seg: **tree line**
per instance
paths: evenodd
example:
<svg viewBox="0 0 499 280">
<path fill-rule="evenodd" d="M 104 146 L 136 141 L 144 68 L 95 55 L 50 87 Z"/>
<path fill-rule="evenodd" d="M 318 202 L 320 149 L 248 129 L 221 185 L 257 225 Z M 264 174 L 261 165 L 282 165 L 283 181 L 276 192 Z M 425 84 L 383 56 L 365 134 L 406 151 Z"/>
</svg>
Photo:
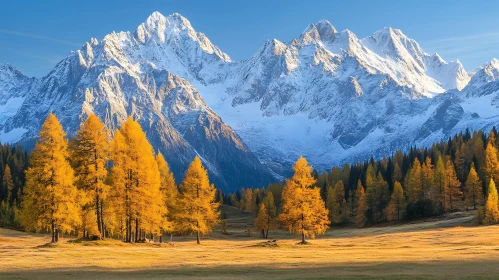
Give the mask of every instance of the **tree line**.
<svg viewBox="0 0 499 280">
<path fill-rule="evenodd" d="M 18 200 L 15 220 L 27 231 L 50 232 L 52 236 L 52 242 L 58 242 L 60 233 L 72 234 L 84 238 L 96 238 L 101 239 L 112 236 L 122 239 L 127 242 L 145 242 L 148 235 L 153 241 L 156 236 L 163 243 L 163 234 L 196 234 L 198 244 L 201 235 L 209 233 L 219 220 L 219 203 L 215 201 L 216 191 L 214 185 L 210 184 L 207 172 L 197 156 L 189 167 L 181 184 L 177 186 L 165 158 L 159 153 L 154 152 L 139 124 L 131 118 L 127 119 L 112 136 L 97 116 L 91 114 L 69 142 L 64 131 L 55 115 L 51 113 L 44 122 L 40 131 L 38 141 L 30 156 L 30 163 L 25 172 L 26 181 Z"/>
<path fill-rule="evenodd" d="M 358 163 L 352 165 L 346 164 L 321 173 L 314 170 L 308 187 L 319 190 L 321 200 L 318 204 L 324 203 L 327 210 L 329 222 L 333 225 L 349 223 L 364 226 L 388 221 L 409 220 L 437 215 L 455 211 L 478 209 L 477 214 L 480 223 L 490 224 L 499 222 L 499 213 L 497 195 L 495 184 L 499 179 L 498 142 L 495 128 L 487 135 L 481 131 L 476 131 L 471 134 L 468 130 L 453 137 L 426 148 L 411 147 L 408 152 L 397 151 L 390 157 Z M 224 196 L 224 202 L 240 209 L 244 212 L 251 212 L 256 216 L 255 227 L 266 237 L 270 228 L 288 227 L 282 214 L 288 212 L 286 203 L 289 198 L 289 179 L 285 182 L 273 183 L 262 189 L 243 189 L 239 192 Z"/>
</svg>

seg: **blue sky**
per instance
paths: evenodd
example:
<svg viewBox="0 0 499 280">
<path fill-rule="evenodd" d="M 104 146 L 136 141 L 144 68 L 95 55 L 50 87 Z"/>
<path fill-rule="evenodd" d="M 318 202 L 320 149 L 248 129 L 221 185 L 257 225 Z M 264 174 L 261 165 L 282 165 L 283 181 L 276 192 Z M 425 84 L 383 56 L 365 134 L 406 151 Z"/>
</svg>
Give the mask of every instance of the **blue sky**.
<svg viewBox="0 0 499 280">
<path fill-rule="evenodd" d="M 499 56 L 499 21 L 497 17 L 499 1 L 471 1 L 449 0 L 429 1 L 425 0 L 411 1 L 374 0 L 368 1 L 325 0 L 305 1 L 273 1 L 269 0 L 231 1 L 124 1 L 103 0 L 69 1 L 12 1 L 5 0 L 0 9 L 0 65 L 10 63 L 29 76 L 42 76 L 48 73 L 52 67 L 70 51 L 78 49 L 91 37 L 101 38 L 112 31 L 132 31 L 154 11 L 158 11 L 165 15 L 178 12 L 190 20 L 195 29 L 204 33 L 218 46 L 235 60 L 248 58 L 268 39 L 275 38 L 285 41 L 298 37 L 308 24 L 326 18 L 339 30 L 349 29 L 362 38 L 384 27 L 389 26 L 401 29 L 405 34 L 419 42 L 427 53 L 437 52 L 447 61 L 460 59 L 467 71 Z"/>
</svg>

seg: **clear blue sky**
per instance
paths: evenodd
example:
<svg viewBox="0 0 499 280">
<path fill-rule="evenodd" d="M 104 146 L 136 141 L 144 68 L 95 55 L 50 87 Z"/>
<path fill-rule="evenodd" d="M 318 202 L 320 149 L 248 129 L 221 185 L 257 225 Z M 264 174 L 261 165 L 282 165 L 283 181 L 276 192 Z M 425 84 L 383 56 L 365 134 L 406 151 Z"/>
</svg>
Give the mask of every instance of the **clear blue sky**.
<svg viewBox="0 0 499 280">
<path fill-rule="evenodd" d="M 177 11 L 190 20 L 196 30 L 205 33 L 211 41 L 236 60 L 248 58 L 268 39 L 275 38 L 285 41 L 298 37 L 308 24 L 326 18 L 339 30 L 349 29 L 362 38 L 386 26 L 402 29 L 405 34 L 419 42 L 427 53 L 437 52 L 447 61 L 459 58 L 468 70 L 499 56 L 499 1 L 471 1 L 449 0 L 429 1 L 425 0 L 411 1 L 400 0 L 358 1 L 334 0 L 295 1 L 291 0 L 203 1 L 127 1 L 95 0 L 75 1 L 17 1 L 2 1 L 0 12 L 0 65 L 11 63 L 29 76 L 42 76 L 48 73 L 52 67 L 70 51 L 78 49 L 91 37 L 101 38 L 112 31 L 132 31 L 155 10 L 166 16 Z"/>
</svg>

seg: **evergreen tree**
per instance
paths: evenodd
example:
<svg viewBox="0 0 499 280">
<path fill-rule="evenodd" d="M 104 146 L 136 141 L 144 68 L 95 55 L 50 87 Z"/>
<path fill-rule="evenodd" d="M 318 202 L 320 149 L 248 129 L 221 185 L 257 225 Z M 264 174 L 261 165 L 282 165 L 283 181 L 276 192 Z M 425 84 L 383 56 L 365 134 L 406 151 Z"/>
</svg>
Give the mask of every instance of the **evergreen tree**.
<svg viewBox="0 0 499 280">
<path fill-rule="evenodd" d="M 473 207 L 473 209 L 477 209 L 477 205 L 481 205 L 483 203 L 483 199 L 482 182 L 481 182 L 475 169 L 474 163 L 472 163 L 469 174 L 468 175 L 466 183 L 466 203 L 467 207 Z"/>
<path fill-rule="evenodd" d="M 301 243 L 304 244 L 306 235 L 313 238 L 317 234 L 323 234 L 327 229 L 330 223 L 328 219 L 328 212 L 320 195 L 320 189 L 313 187 L 315 180 L 311 175 L 312 169 L 308 164 L 305 158 L 300 157 L 293 166 L 294 174 L 291 179 L 288 179 L 282 194 L 283 203 L 282 212 L 279 218 L 285 226 L 292 232 L 301 234 L 302 239 Z"/>
<path fill-rule="evenodd" d="M 27 181 L 26 183 L 22 206 L 22 211 L 20 219 L 21 223 L 28 231 L 33 229 L 39 231 L 46 229 L 50 229 L 52 234 L 52 242 L 58 242 L 60 231 L 71 232 L 81 221 L 79 218 L 78 191 L 74 184 L 74 172 L 68 160 L 67 141 L 62 127 L 55 115 L 51 112 L 43 124 L 39 134 L 39 139 L 31 155 L 31 166 L 26 172 Z"/>
<path fill-rule="evenodd" d="M 206 234 L 212 231 L 213 226 L 217 224 L 219 220 L 219 214 L 218 210 L 219 204 L 215 202 L 215 188 L 209 181 L 208 175 L 199 158 L 195 157 L 188 169 L 184 179 L 180 187 L 181 192 L 180 207 L 180 227 L 186 231 L 195 232 L 197 237 L 197 243 L 200 244 L 200 234 Z"/>
</svg>

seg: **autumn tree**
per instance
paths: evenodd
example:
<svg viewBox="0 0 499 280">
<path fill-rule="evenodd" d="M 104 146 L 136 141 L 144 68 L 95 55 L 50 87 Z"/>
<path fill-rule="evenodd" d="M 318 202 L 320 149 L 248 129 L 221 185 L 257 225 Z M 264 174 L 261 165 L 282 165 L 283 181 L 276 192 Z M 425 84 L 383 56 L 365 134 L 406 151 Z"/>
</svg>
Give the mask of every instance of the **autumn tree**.
<svg viewBox="0 0 499 280">
<path fill-rule="evenodd" d="M 108 130 L 96 115 L 91 114 L 76 133 L 69 145 L 72 166 L 75 171 L 76 179 L 75 184 L 82 192 L 82 202 L 81 200 L 82 217 L 84 232 L 92 230 L 88 224 L 90 216 L 95 219 L 92 224 L 97 226 L 96 233 L 100 239 L 104 238 L 104 214 L 105 201 L 109 188 L 105 181 L 108 175 L 107 164 L 109 160 L 110 138 Z"/>
<path fill-rule="evenodd" d="M 291 178 L 287 180 L 282 195 L 283 204 L 280 219 L 290 232 L 301 234 L 302 239 L 301 243 L 305 245 L 305 237 L 310 237 L 314 238 L 316 234 L 323 234 L 327 229 L 330 223 L 328 217 L 328 212 L 320 195 L 320 189 L 313 187 L 315 180 L 312 176 L 312 167 L 308 163 L 305 158 L 300 157 L 293 166 L 294 174 Z"/>
<path fill-rule="evenodd" d="M 327 208 L 329 211 L 329 218 L 332 224 L 338 224 L 344 222 L 346 218 L 347 207 L 345 197 L 345 191 L 343 181 L 339 181 L 335 184 L 334 188 L 330 187 L 328 188 L 328 192 L 326 204 Z"/>
<path fill-rule="evenodd" d="M 261 232 L 261 236 L 264 238 L 267 238 L 266 233 L 270 229 L 269 225 L 271 224 L 271 219 L 266 207 L 264 203 L 260 203 L 258 214 L 254 222 L 254 225 L 257 230 Z"/>
<path fill-rule="evenodd" d="M 360 180 L 358 180 L 357 187 L 355 194 L 355 201 L 356 205 L 355 209 L 356 213 L 355 212 L 356 223 L 357 225 L 362 226 L 367 222 L 366 211 L 367 211 L 367 207 L 364 188 L 362 185 Z"/>
<path fill-rule="evenodd" d="M 22 204 L 21 223 L 28 231 L 33 229 L 38 231 L 50 229 L 52 236 L 52 242 L 58 242 L 60 232 L 71 232 L 80 222 L 79 216 L 78 191 L 74 184 L 74 172 L 68 160 L 69 155 L 67 149 L 68 143 L 61 125 L 55 115 L 50 113 L 41 128 L 38 141 L 31 155 L 31 167 L 27 169 L 26 174 L 27 180 Z"/>
<path fill-rule="evenodd" d="M 137 241 L 144 237 L 146 232 L 150 233 L 153 236 L 159 234 L 164 222 L 166 208 L 164 207 L 165 203 L 161 194 L 161 181 L 159 169 L 155 159 L 153 150 L 139 124 L 129 117 L 122 125 L 119 131 L 115 132 L 113 143 L 112 157 L 113 165 L 112 169 L 113 193 L 112 195 L 114 202 L 115 215 L 120 228 L 125 227 L 126 236 L 125 240 L 128 242 Z M 133 241 L 132 238 L 132 226 L 136 226 Z"/>
<path fill-rule="evenodd" d="M 13 196 L 14 184 L 12 176 L 11 170 L 8 164 L 5 167 L 3 175 L 3 181 L 2 183 L 4 191 L 7 194 L 6 199 L 7 205 L 10 206 L 12 205 Z"/>
<path fill-rule="evenodd" d="M 200 244 L 200 234 L 206 234 L 212 231 L 213 226 L 217 224 L 219 220 L 219 214 L 218 210 L 219 204 L 215 202 L 215 195 L 216 191 L 214 186 L 210 184 L 207 172 L 198 156 L 195 158 L 189 167 L 180 188 L 181 197 L 180 201 L 179 214 L 180 227 L 184 230 L 196 233 L 197 243 Z"/>
<path fill-rule="evenodd" d="M 388 215 L 390 220 L 400 220 L 401 214 L 402 210 L 403 212 L 405 202 L 405 198 L 402 186 L 399 182 L 395 182 L 394 184 L 394 188 L 392 193 L 390 202 L 388 208 L 389 215 L 388 213 Z"/>
<path fill-rule="evenodd" d="M 423 186 L 423 181 L 421 168 L 421 164 L 417 157 L 415 158 L 413 164 L 411 168 L 407 173 L 404 184 L 406 188 L 408 202 L 414 202 L 420 198 L 424 196 L 422 194 L 423 192 L 422 188 Z"/>
<path fill-rule="evenodd" d="M 164 205 L 167 211 L 162 214 L 167 215 L 163 218 L 162 231 L 160 235 L 160 242 L 162 242 L 163 231 L 170 233 L 170 241 L 171 241 L 173 234 L 177 229 L 179 210 L 178 202 L 179 198 L 179 193 L 177 185 L 176 185 L 173 173 L 171 172 L 168 164 L 161 153 L 158 153 L 156 157 L 156 161 L 160 175 L 160 179 L 161 181 L 160 186 L 160 190 L 163 197 Z"/>
<path fill-rule="evenodd" d="M 495 224 L 499 222 L 499 218 L 498 193 L 493 179 L 491 179 L 488 188 L 486 203 L 485 208 L 485 216 L 483 220 L 483 223 L 488 224 Z"/>
<path fill-rule="evenodd" d="M 426 159 L 422 165 L 421 171 L 422 179 L 422 187 L 421 194 L 423 199 L 427 198 L 433 189 L 434 181 L 434 167 L 432 164 L 431 159 L 430 157 L 426 157 Z"/>
<path fill-rule="evenodd" d="M 458 180 L 454 165 L 450 158 L 451 157 L 447 157 L 445 168 L 445 185 L 449 203 L 448 205 L 448 209 L 452 211 L 454 209 L 454 205 L 455 201 L 456 201 L 462 197 L 462 193 L 460 189 L 461 182 Z"/>
<path fill-rule="evenodd" d="M 493 131 L 491 131 L 489 135 L 489 137 L 485 151 L 485 168 L 486 182 L 490 182 L 490 179 L 492 179 L 496 182 L 497 181 L 499 181 L 499 167 L 498 152 L 495 143 L 495 135 Z"/>
<path fill-rule="evenodd" d="M 483 199 L 482 182 L 481 182 L 475 169 L 474 163 L 472 163 L 469 174 L 468 174 L 465 186 L 466 186 L 465 191 L 466 189 L 466 198 L 465 196 L 467 208 L 468 207 L 473 207 L 473 209 L 477 209 L 477 205 L 481 205 L 483 203 Z"/>
<path fill-rule="evenodd" d="M 441 156 L 439 156 L 435 167 L 434 174 L 434 184 L 432 193 L 433 197 L 433 201 L 437 204 L 442 211 L 446 211 L 444 210 L 447 209 L 446 196 L 446 181 L 445 166 L 443 160 Z"/>
<path fill-rule="evenodd" d="M 249 188 L 245 190 L 244 195 L 244 202 L 245 200 L 244 210 L 249 213 L 251 213 L 253 210 L 253 190 L 250 188 Z"/>
<path fill-rule="evenodd" d="M 277 227 L 277 209 L 275 204 L 275 200 L 272 192 L 267 190 L 264 197 L 263 198 L 262 203 L 265 207 L 266 224 L 260 224 L 261 226 L 256 228 L 261 230 L 262 232 L 262 236 L 266 238 L 268 238 L 268 233 L 270 229 L 273 229 Z M 259 216 L 261 211 L 259 211 L 258 214 Z"/>
</svg>

